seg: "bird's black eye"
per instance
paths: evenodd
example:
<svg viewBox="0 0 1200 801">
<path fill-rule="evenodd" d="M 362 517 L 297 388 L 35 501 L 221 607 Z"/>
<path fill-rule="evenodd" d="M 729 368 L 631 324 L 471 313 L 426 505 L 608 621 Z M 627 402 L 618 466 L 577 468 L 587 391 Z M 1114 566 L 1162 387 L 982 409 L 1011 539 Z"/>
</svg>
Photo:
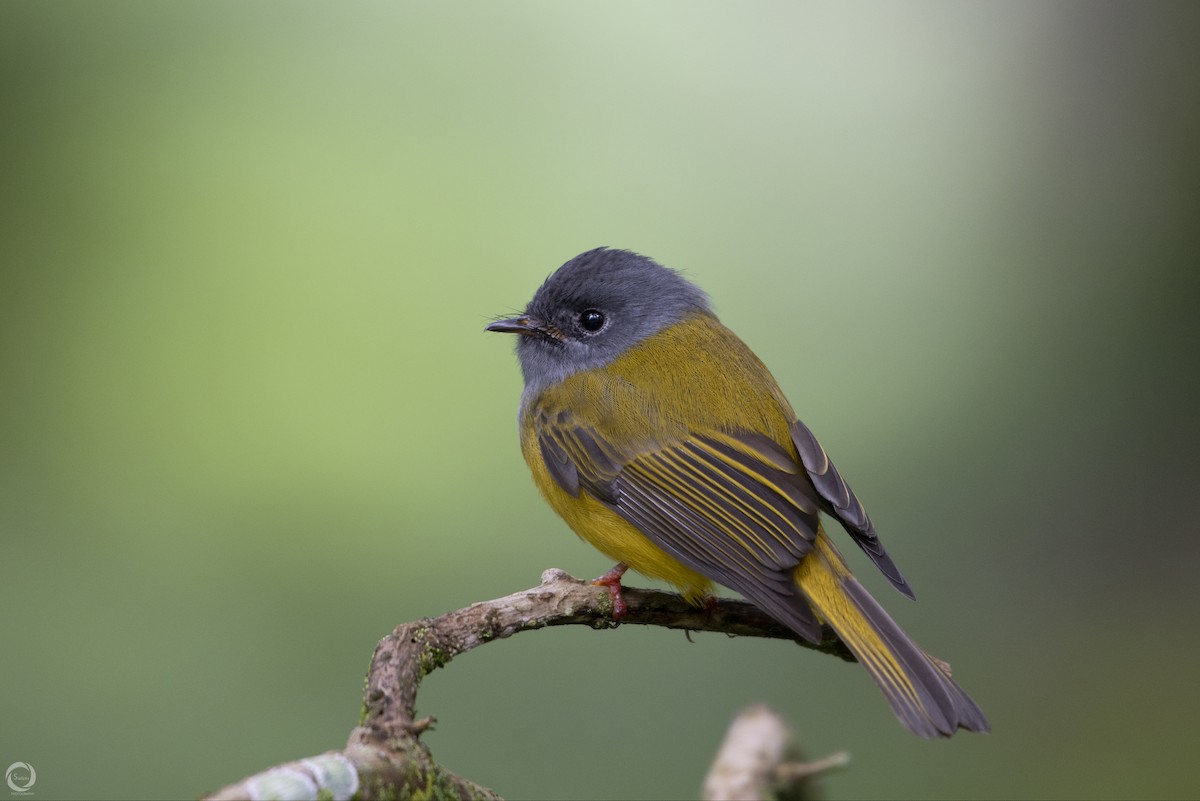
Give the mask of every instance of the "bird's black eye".
<svg viewBox="0 0 1200 801">
<path fill-rule="evenodd" d="M 578 320 L 583 330 L 592 333 L 598 332 L 604 325 L 606 321 L 605 315 L 597 309 L 587 309 L 580 313 Z"/>
</svg>

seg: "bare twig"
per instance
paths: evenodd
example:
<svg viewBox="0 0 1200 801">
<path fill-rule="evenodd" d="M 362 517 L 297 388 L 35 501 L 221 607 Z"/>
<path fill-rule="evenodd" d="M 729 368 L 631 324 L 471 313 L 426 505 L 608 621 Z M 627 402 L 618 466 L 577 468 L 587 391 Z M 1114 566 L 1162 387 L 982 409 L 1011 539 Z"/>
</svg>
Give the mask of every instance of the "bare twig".
<svg viewBox="0 0 1200 801">
<path fill-rule="evenodd" d="M 317 797 L 320 792 L 333 799 L 428 796 L 499 798 L 493 793 L 438 766 L 418 736 L 433 723 L 431 718 L 415 719 L 416 695 L 422 678 L 468 649 L 524 631 L 559 625 L 585 625 L 598 629 L 615 628 L 609 591 L 554 568 L 543 572 L 539 586 L 498 599 L 482 602 L 439 616 L 402 624 L 377 644 L 365 687 L 363 716 L 343 750 L 279 766 L 235 783 L 208 797 L 214 800 Z M 721 598 L 708 608 L 698 609 L 674 593 L 627 588 L 623 592 L 629 609 L 621 623 L 658 626 L 689 631 L 723 632 L 729 635 L 789 639 L 807 647 L 854 661 L 846 648 L 829 629 L 819 645 L 805 642 L 749 602 Z"/>
<path fill-rule="evenodd" d="M 731 724 L 705 781 L 702 796 L 705 801 L 766 801 L 770 799 L 812 799 L 814 795 L 811 777 L 847 763 L 849 758 L 843 751 L 813 762 L 803 762 L 791 730 L 781 716 L 765 705 L 756 705 L 743 710 Z"/>
</svg>

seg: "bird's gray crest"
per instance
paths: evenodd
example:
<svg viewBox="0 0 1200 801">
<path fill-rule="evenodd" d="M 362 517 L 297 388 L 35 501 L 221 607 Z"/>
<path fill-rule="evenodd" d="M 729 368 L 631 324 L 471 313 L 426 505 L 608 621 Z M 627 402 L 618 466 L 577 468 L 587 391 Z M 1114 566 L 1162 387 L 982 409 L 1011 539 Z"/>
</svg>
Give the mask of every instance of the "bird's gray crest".
<svg viewBox="0 0 1200 801">
<path fill-rule="evenodd" d="M 553 336 L 519 336 L 517 350 L 525 380 L 527 396 L 582 370 L 592 369 L 608 364 L 633 345 L 697 311 L 711 313 L 707 295 L 679 273 L 635 252 L 599 247 L 572 258 L 546 279 L 525 310 L 525 317 L 542 324 Z M 604 315 L 603 327 L 593 333 L 580 327 L 580 314 L 593 309 Z"/>
</svg>

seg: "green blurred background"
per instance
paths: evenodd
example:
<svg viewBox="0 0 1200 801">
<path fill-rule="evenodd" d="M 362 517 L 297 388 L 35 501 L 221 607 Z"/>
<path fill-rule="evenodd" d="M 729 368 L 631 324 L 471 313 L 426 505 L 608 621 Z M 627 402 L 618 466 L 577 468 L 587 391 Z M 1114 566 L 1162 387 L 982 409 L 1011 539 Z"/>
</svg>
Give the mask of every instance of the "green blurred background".
<svg viewBox="0 0 1200 801">
<path fill-rule="evenodd" d="M 510 339 L 483 334 L 486 321 L 522 306 L 547 273 L 578 252 L 603 244 L 635 249 L 688 272 L 763 359 L 860 493 L 921 600 L 907 604 L 854 552 L 853 565 L 914 637 L 947 661 L 992 718 L 994 734 L 925 743 L 902 730 L 862 669 L 785 644 L 635 629 L 538 631 L 472 652 L 425 682 L 418 711 L 440 719 L 428 741 L 445 765 L 512 798 L 692 797 L 731 717 L 747 703 L 767 701 L 795 724 L 810 755 L 849 749 L 852 766 L 824 782 L 829 798 L 1193 797 L 1200 785 L 1196 557 L 1200 255 L 1200 7 L 1193 3 L 545 3 L 0 3 L 0 763 L 32 763 L 38 798 L 191 798 L 272 764 L 341 746 L 358 716 L 363 675 L 376 640 L 398 623 L 528 587 L 551 565 L 588 577 L 610 566 L 540 504 L 518 453 L 514 418 L 521 385 Z"/>
</svg>

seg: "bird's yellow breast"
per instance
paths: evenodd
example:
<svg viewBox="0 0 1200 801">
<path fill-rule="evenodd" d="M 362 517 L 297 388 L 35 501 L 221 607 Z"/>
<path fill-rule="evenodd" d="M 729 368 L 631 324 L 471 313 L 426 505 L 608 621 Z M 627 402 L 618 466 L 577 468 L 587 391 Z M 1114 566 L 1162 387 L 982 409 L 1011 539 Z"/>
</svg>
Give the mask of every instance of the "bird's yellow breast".
<svg viewBox="0 0 1200 801">
<path fill-rule="evenodd" d="M 520 422 L 522 451 L 536 485 L 548 503 L 580 537 L 614 560 L 623 562 L 644 575 L 666 581 L 680 589 L 690 600 L 698 601 L 710 592 L 711 580 L 685 566 L 649 540 L 631 524 L 582 488 L 575 497 L 561 487 L 547 468 L 538 441 L 537 419 L 553 418 L 562 410 L 593 429 L 600 437 L 630 453 L 648 453 L 686 440 L 695 432 L 753 431 L 769 437 L 795 456 L 787 426 L 796 418 L 769 372 L 745 344 L 710 314 L 697 313 L 628 349 L 623 355 L 604 367 L 576 373 L 527 400 Z"/>
</svg>

